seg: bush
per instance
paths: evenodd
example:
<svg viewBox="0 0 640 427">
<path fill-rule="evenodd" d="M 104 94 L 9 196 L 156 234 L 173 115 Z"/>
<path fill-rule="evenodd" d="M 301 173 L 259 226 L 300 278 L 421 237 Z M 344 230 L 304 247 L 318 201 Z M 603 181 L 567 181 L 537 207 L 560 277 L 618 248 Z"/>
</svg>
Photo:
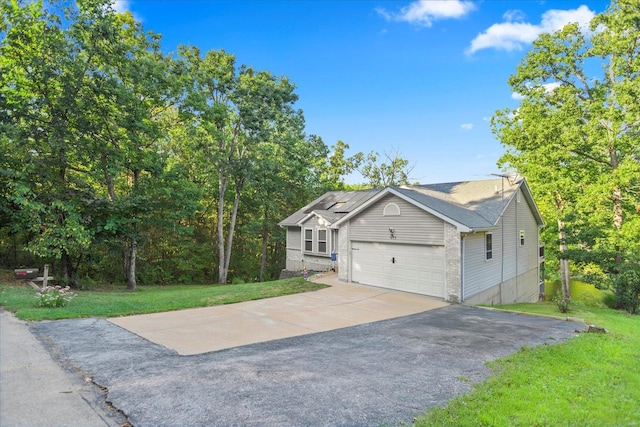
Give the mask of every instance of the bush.
<svg viewBox="0 0 640 427">
<path fill-rule="evenodd" d="M 38 307 L 55 308 L 64 306 L 78 295 L 71 291 L 69 286 L 64 287 L 58 286 L 44 286 L 42 290 L 38 291 L 35 296 L 36 300 L 36 306 Z"/>
<path fill-rule="evenodd" d="M 607 307 L 613 309 L 617 309 L 617 299 L 615 293 L 612 292 L 608 292 L 603 296 L 602 301 Z"/>
<path fill-rule="evenodd" d="M 616 299 L 616 308 L 623 309 L 632 314 L 636 314 L 640 306 L 640 264 L 636 262 L 627 262 L 621 264 L 613 280 Z"/>
<path fill-rule="evenodd" d="M 553 300 L 561 313 L 566 313 L 568 312 L 570 308 L 571 301 L 570 299 L 565 297 L 562 293 L 559 293 L 554 296 Z"/>
</svg>

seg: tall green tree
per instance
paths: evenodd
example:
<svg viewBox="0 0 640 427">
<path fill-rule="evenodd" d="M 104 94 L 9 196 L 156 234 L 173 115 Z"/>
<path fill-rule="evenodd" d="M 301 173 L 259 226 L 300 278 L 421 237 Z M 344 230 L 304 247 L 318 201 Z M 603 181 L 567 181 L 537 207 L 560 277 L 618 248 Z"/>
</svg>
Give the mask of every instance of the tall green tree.
<svg viewBox="0 0 640 427">
<path fill-rule="evenodd" d="M 499 165 L 517 170 L 528 177 L 541 204 L 557 226 L 558 239 L 565 296 L 569 297 L 567 260 L 572 259 L 590 271 L 599 271 L 601 283 L 611 282 L 622 306 L 627 288 L 640 285 L 618 281 L 620 271 L 638 265 L 640 258 L 627 242 L 637 241 L 640 174 L 640 146 L 638 139 L 640 128 L 640 110 L 637 100 L 640 93 L 640 3 L 629 0 L 619 0 L 592 21 L 590 31 L 585 31 L 573 23 L 552 34 L 541 34 L 508 82 L 514 91 L 523 97 L 518 109 L 507 109 L 497 112 L 492 121 L 493 131 L 507 148 L 507 153 L 499 160 Z"/>
<path fill-rule="evenodd" d="M 194 151 L 204 157 L 203 169 L 211 171 L 217 185 L 216 204 L 216 228 L 218 252 L 218 283 L 226 283 L 227 279 L 240 200 L 246 184 L 256 176 L 255 164 L 259 143 L 271 140 L 272 135 L 280 130 L 283 122 L 301 120 L 302 113 L 292 107 L 298 98 L 294 91 L 295 87 L 288 79 L 277 77 L 266 71 L 258 71 L 246 66 L 236 67 L 234 56 L 223 51 L 209 51 L 203 57 L 196 47 L 180 47 L 179 59 L 191 80 L 187 83 L 182 106 L 183 114 L 190 119 L 190 138 L 195 147 Z"/>
<path fill-rule="evenodd" d="M 75 3 L 13 0 L 2 5 L 2 39 L 0 43 L 0 110 L 3 117 L 4 142 L 16 152 L 8 197 L 12 203 L 13 223 L 30 233 L 29 250 L 39 256 L 60 259 L 64 276 L 72 285 L 81 262 L 97 239 L 114 239 L 122 244 L 124 277 L 130 289 L 136 288 L 136 257 L 142 222 L 148 224 L 154 216 L 153 203 L 156 186 L 166 182 L 160 178 L 164 168 L 164 158 L 157 147 L 164 135 L 162 114 L 177 91 L 171 75 L 166 68 L 168 60 L 160 51 L 158 36 L 145 32 L 129 13 L 117 14 L 108 0 L 85 0 Z"/>
<path fill-rule="evenodd" d="M 13 168 L 8 175 L 8 198 L 13 206 L 12 221 L 15 227 L 30 234 L 27 249 L 36 255 L 61 259 L 64 278 L 73 282 L 77 263 L 91 242 L 93 233 L 87 222 L 80 199 L 89 190 L 83 177 L 88 170 L 82 165 L 83 154 L 78 148 L 83 136 L 73 124 L 77 123 L 74 111 L 82 95 L 81 84 L 85 72 L 73 58 L 79 54 L 77 47 L 67 36 L 62 17 L 68 12 L 48 7 L 42 2 L 19 2 L 15 0 L 1 4 L 2 22 L 0 49 L 0 110 L 4 116 L 0 126 L 9 150 L 15 152 Z"/>
</svg>

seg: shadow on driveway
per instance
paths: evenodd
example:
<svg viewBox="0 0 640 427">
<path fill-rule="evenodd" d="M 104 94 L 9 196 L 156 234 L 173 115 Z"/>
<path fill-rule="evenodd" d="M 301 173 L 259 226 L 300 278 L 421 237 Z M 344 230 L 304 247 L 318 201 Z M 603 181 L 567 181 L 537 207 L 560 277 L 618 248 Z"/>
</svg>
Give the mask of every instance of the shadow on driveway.
<svg viewBox="0 0 640 427">
<path fill-rule="evenodd" d="M 325 332 L 284 339 L 191 356 L 181 356 L 173 351 L 152 343 L 103 319 L 89 319 L 42 322 L 33 325 L 33 331 L 68 363 L 92 377 L 94 382 L 108 389 L 108 400 L 127 415 L 134 426 L 261 425 L 331 425 L 376 426 L 384 424 L 410 423 L 414 416 L 470 390 L 473 382 L 481 381 L 491 373 L 484 362 L 513 353 L 522 347 L 561 342 L 575 335 L 576 324 L 547 318 L 518 315 L 458 305 L 454 305 L 409 316 Z"/>
</svg>

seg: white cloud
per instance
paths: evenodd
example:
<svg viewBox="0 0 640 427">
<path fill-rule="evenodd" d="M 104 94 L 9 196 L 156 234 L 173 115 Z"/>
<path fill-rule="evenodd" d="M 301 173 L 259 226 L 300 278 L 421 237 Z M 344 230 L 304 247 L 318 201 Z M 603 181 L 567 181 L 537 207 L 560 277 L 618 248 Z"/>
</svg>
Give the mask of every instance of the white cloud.
<svg viewBox="0 0 640 427">
<path fill-rule="evenodd" d="M 128 0 L 113 0 L 112 5 L 113 3 L 113 8 L 116 12 L 120 13 L 123 13 L 127 11 L 130 11 L 130 1 Z"/>
<path fill-rule="evenodd" d="M 563 28 L 566 24 L 576 22 L 583 31 L 588 31 L 589 22 L 596 14 L 583 4 L 580 8 L 569 10 L 549 10 L 542 15 L 541 23 L 537 25 L 523 22 L 512 22 L 513 19 L 519 19 L 519 15 L 509 12 L 505 13 L 504 18 L 508 21 L 502 23 L 494 24 L 473 39 L 467 53 L 473 53 L 482 49 L 492 48 L 510 51 L 523 49 L 524 45 L 533 42 L 541 33 L 557 31 Z"/>
<path fill-rule="evenodd" d="M 468 131 L 474 128 L 472 123 L 464 123 L 466 124 L 462 124 L 461 127 L 463 130 Z"/>
<path fill-rule="evenodd" d="M 435 20 L 442 19 L 455 19 L 463 17 L 475 9 L 475 5 L 471 1 L 457 0 L 417 0 L 404 7 L 398 12 L 389 12 L 382 8 L 376 8 L 376 12 L 388 20 L 402 21 L 421 26 L 430 27 Z"/>
<path fill-rule="evenodd" d="M 504 20 L 509 22 L 518 21 L 522 21 L 524 20 L 526 15 L 525 15 L 523 11 L 519 10 L 509 10 L 503 14 L 503 16 Z"/>
<path fill-rule="evenodd" d="M 561 83 L 559 82 L 550 82 L 552 83 L 548 83 L 541 85 L 545 90 L 546 93 L 550 93 L 554 91 L 557 88 L 561 86 Z"/>
<path fill-rule="evenodd" d="M 546 83 L 539 86 L 543 88 L 544 88 L 545 92 L 548 94 L 552 92 L 557 88 L 561 86 L 561 82 L 549 82 L 551 83 Z M 513 92 L 511 96 L 513 98 L 511 99 L 520 100 L 524 99 L 524 95 L 517 92 Z M 533 86 L 528 86 L 531 87 Z"/>
</svg>

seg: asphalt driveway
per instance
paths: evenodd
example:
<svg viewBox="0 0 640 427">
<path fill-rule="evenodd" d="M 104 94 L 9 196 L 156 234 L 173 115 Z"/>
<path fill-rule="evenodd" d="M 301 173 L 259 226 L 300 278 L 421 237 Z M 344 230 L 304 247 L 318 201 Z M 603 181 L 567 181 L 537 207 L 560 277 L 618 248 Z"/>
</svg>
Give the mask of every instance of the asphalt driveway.
<svg viewBox="0 0 640 427">
<path fill-rule="evenodd" d="M 108 400 L 126 415 L 134 426 L 329 425 L 372 426 L 410 423 L 414 416 L 470 390 L 473 382 L 481 381 L 490 373 L 484 362 L 515 352 L 521 347 L 560 342 L 573 336 L 578 324 L 545 318 L 517 315 L 458 305 L 453 305 L 417 314 L 330 331 L 259 343 L 215 352 L 186 356 L 149 341 L 104 319 L 85 319 L 35 323 L 31 329 L 66 366 L 92 378 L 94 382 L 108 389 Z"/>
</svg>

